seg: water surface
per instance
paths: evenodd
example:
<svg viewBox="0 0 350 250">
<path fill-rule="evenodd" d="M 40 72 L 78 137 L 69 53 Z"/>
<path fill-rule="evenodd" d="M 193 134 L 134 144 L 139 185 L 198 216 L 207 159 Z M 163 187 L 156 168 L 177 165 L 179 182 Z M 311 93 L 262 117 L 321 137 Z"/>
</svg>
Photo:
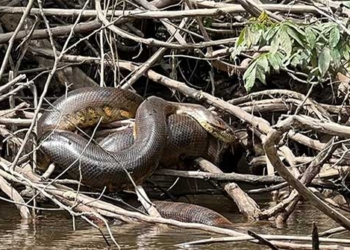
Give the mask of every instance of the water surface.
<svg viewBox="0 0 350 250">
<path fill-rule="evenodd" d="M 75 229 L 74 231 L 72 218 L 66 213 L 62 211 L 45 211 L 36 224 L 27 224 L 22 222 L 16 209 L 13 205 L 5 202 L 0 202 L 0 249 L 106 249 L 106 243 L 98 230 L 93 228 L 84 221 L 79 218 L 75 220 Z M 301 234 L 308 235 L 312 230 L 312 222 L 316 223 L 320 231 L 327 230 L 338 225 L 308 204 L 301 204 L 289 220 L 287 226 L 281 229 L 275 227 L 273 223 L 267 222 L 246 223 L 245 219 L 240 215 L 230 201 L 220 196 L 201 196 L 199 203 L 222 213 L 228 218 L 242 228 L 263 234 L 285 234 L 294 235 Z M 182 229 L 174 227 L 165 227 L 149 224 L 133 225 L 126 224 L 122 225 L 110 225 L 114 236 L 122 249 L 180 249 L 175 245 L 184 242 L 221 236 L 197 230 Z M 259 245 L 248 243 L 226 243 L 224 244 L 216 244 L 191 247 L 186 249 L 268 249 Z M 350 236 L 342 234 L 337 236 L 341 238 Z M 259 203 L 263 206 L 267 204 Z"/>
</svg>

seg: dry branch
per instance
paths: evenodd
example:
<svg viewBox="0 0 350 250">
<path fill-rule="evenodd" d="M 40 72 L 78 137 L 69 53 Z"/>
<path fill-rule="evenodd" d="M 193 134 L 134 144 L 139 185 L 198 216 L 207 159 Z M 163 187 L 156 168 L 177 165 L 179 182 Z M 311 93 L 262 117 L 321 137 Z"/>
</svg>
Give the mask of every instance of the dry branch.
<svg viewBox="0 0 350 250">
<path fill-rule="evenodd" d="M 349 32 L 342 22 L 336 18 L 340 12 L 349 15 L 349 11 L 338 3 L 327 1 L 311 5 L 261 4 L 259 0 L 238 0 L 238 3 L 190 0 L 182 1 L 175 0 L 159 1 L 104 2 L 95 0 L 93 4 L 55 1 L 49 3 L 38 1 L 37 8 L 32 8 L 33 1 L 29 1 L 27 7 L 12 7 L 17 1 L 10 2 L 8 6 L 0 6 L 1 20 L 7 33 L 0 34 L 4 57 L 0 72 L 0 78 L 9 77 L 10 81 L 0 86 L 0 101 L 4 108 L 0 112 L 0 132 L 3 152 L 9 152 L 15 155 L 6 155 L 11 162 L 0 157 L 0 187 L 13 201 L 19 209 L 23 218 L 30 218 L 29 208 L 38 209 L 36 199 L 50 201 L 74 217 L 78 216 L 100 230 L 99 226 L 104 225 L 115 245 L 117 245 L 106 218 L 117 219 L 128 223 L 143 222 L 160 223 L 227 235 L 236 237 L 203 240 L 192 244 L 237 241 L 261 242 L 272 248 L 312 249 L 311 238 L 263 235 L 250 236 L 234 230 L 181 222 L 160 217 L 142 187 L 137 187 L 136 192 L 148 212 L 152 216 L 126 210 L 103 200 L 104 193 L 99 193 L 94 196 L 80 194 L 81 183 L 75 180 L 49 179 L 59 168 L 52 167 L 40 177 L 32 172 L 26 160 L 32 157 L 34 166 L 38 155 L 33 151 L 32 138 L 35 142 L 36 121 L 46 100 L 53 100 L 69 89 L 98 85 L 119 86 L 126 88 L 134 87 L 138 93 L 146 96 L 155 94 L 183 101 L 183 96 L 214 107 L 216 112 L 230 119 L 233 127 L 243 134 L 241 145 L 246 155 L 252 159 L 251 165 L 267 167 L 268 175 L 225 173 L 209 162 L 199 158 L 195 162 L 206 172 L 163 169 L 156 171 L 155 175 L 172 176 L 217 181 L 236 203 L 242 213 L 254 219 L 267 219 L 286 209 L 278 218 L 287 218 L 297 204 L 299 194 L 313 203 L 316 207 L 346 228 L 350 230 L 350 221 L 343 215 L 326 204 L 313 193 L 318 191 L 305 186 L 343 190 L 347 188 L 347 176 L 350 164 L 348 153 L 349 123 L 349 84 L 343 80 L 340 86 L 341 95 L 323 103 L 312 93 L 313 85 L 306 95 L 290 90 L 283 89 L 259 91 L 249 94 L 240 91 L 239 80 L 226 74 L 242 75 L 258 54 L 271 51 L 273 46 L 257 47 L 243 51 L 239 63 L 233 62 L 231 55 L 236 49 L 234 45 L 241 30 L 248 23 L 251 16 L 259 17 L 264 10 L 273 22 L 288 19 L 310 21 L 309 14 L 315 18 L 323 16 L 340 26 L 344 32 Z M 261 211 L 258 205 L 247 193 L 265 193 L 284 188 L 290 185 L 295 189 L 288 197 L 274 207 Z M 339 245 L 328 245 L 323 243 L 350 244 L 348 240 L 319 238 L 321 249 L 337 249 Z M 244 192 L 235 182 L 265 186 Z M 14 187 L 26 188 L 29 201 L 25 202 Z M 336 173 L 318 174 L 324 166 L 333 166 Z M 298 78 L 301 74 L 292 75 L 296 72 L 286 71 L 291 78 L 304 84 L 308 82 Z M 277 119 L 281 120 L 281 113 L 295 113 L 271 127 Z M 152 82 L 160 84 L 171 90 L 171 96 Z M 341 137 L 340 141 L 325 143 L 333 135 Z M 97 133 L 102 136 L 114 131 L 113 125 L 109 124 L 113 129 Z M 66 5 L 69 9 L 47 8 Z M 63 86 L 64 90 L 57 89 L 56 81 Z M 142 76 L 152 81 L 143 83 Z M 29 107 L 34 109 L 29 112 L 22 109 Z M 79 189 L 70 188 L 62 184 L 68 184 Z M 163 192 L 171 195 L 171 189 Z M 78 5 L 82 9 L 71 9 Z M 132 72 L 125 77 L 125 71 Z M 309 244 L 295 243 L 304 241 Z"/>
<path fill-rule="evenodd" d="M 145 10 L 125 10 L 106 11 L 106 17 L 110 16 L 128 18 L 140 18 L 145 19 L 166 18 L 170 19 L 188 17 L 199 17 L 214 16 L 228 14 L 237 14 L 247 12 L 241 5 L 235 4 L 222 4 L 219 6 L 212 6 L 213 9 L 208 8 L 176 11 L 170 11 L 164 10 L 160 11 L 152 10 L 145 11 Z M 264 4 L 257 6 L 270 11 L 276 11 L 288 13 L 318 13 L 317 9 L 313 6 L 297 5 Z M 58 16 L 76 17 L 80 13 L 80 9 L 64 9 L 66 10 L 58 9 L 46 8 L 42 10 L 46 16 L 53 16 L 60 15 Z M 22 14 L 25 8 L 21 7 L 12 7 L 0 6 L 0 13 L 13 14 Z M 82 16 L 85 17 L 97 17 L 97 10 L 85 10 Z M 32 8 L 30 12 L 31 15 L 36 15 L 40 14 L 40 10 L 37 8 Z M 203 0 L 201 4 L 199 1 L 199 6 L 208 7 L 203 5 L 206 3 Z M 320 7 L 323 9 L 327 12 L 327 9 Z"/>
<path fill-rule="evenodd" d="M 277 130 L 273 129 L 268 135 L 265 142 L 264 147 L 267 156 L 274 167 L 283 178 L 304 197 L 314 205 L 314 206 L 349 230 L 350 228 L 350 220 L 340 213 L 326 204 L 315 195 L 289 172 L 278 156 L 275 146 L 280 140 L 285 132 L 286 132 L 293 126 L 307 126 L 311 127 L 323 125 L 319 122 L 314 121 L 312 124 L 307 124 L 302 122 L 303 118 L 298 118 L 298 116 L 292 116 L 279 124 L 278 123 Z M 336 128 L 338 124 L 334 124 L 329 122 L 331 129 L 334 125 Z M 310 118 L 304 119 L 308 121 L 312 118 Z"/>
<path fill-rule="evenodd" d="M 223 188 L 234 201 L 238 207 L 240 212 L 244 214 L 246 216 L 251 219 L 255 219 L 259 218 L 261 212 L 259 207 L 254 200 L 241 189 L 236 183 L 232 182 L 225 182 L 220 184 Z M 223 172 L 217 167 L 213 164 L 206 160 L 202 158 L 197 158 L 194 162 L 200 166 L 201 170 L 207 171 L 207 172 L 219 174 L 223 174 Z"/>
</svg>

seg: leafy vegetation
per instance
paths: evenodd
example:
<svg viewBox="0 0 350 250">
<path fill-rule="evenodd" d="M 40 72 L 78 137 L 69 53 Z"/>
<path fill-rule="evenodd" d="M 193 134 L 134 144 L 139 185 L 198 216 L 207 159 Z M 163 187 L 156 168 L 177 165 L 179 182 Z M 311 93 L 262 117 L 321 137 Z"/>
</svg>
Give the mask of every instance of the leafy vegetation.
<svg viewBox="0 0 350 250">
<path fill-rule="evenodd" d="M 252 20 L 241 32 L 239 37 L 236 42 L 234 51 L 230 57 L 234 59 L 243 52 L 256 46 L 260 49 L 265 46 L 269 46 L 269 51 L 262 53 L 256 58 L 253 59 L 243 76 L 245 82 L 245 86 L 248 91 L 254 86 L 256 79 L 259 79 L 262 83 L 266 84 L 266 75 L 271 73 L 289 69 L 304 72 L 309 76 L 305 80 L 309 82 L 313 81 L 320 82 L 324 81 L 328 74 L 345 71 L 349 60 L 350 44 L 348 35 L 342 31 L 338 24 L 330 22 L 323 23 L 319 21 L 311 24 L 297 24 L 291 21 L 287 21 L 276 23 L 272 23 L 264 12 L 258 19 Z"/>
</svg>

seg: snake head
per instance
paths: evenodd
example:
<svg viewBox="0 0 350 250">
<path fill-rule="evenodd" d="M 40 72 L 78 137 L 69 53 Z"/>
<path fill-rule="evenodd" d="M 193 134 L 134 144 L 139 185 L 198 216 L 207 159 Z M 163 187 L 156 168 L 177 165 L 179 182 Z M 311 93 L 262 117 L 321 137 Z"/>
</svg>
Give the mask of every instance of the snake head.
<svg viewBox="0 0 350 250">
<path fill-rule="evenodd" d="M 205 129 L 215 137 L 220 140 L 226 143 L 232 143 L 236 141 L 237 139 L 233 129 L 223 120 L 219 117 L 211 113 L 211 116 L 206 116 L 206 121 L 202 125 Z"/>
<path fill-rule="evenodd" d="M 237 138 L 232 128 L 223 120 L 219 117 L 200 105 L 192 104 L 185 104 L 181 103 L 183 104 L 179 104 L 179 108 L 176 113 L 181 113 L 190 116 L 196 120 L 205 130 L 216 138 L 226 143 L 231 143 L 236 142 Z"/>
</svg>

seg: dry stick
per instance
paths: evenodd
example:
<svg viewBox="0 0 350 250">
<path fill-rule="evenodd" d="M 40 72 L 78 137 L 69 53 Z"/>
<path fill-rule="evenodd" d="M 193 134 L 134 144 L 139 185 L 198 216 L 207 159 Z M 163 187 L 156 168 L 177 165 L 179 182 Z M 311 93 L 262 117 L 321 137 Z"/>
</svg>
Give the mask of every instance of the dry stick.
<svg viewBox="0 0 350 250">
<path fill-rule="evenodd" d="M 265 119 L 251 115 L 240 108 L 236 106 L 230 104 L 222 100 L 207 93 L 193 89 L 182 82 L 171 79 L 162 75 L 151 70 L 148 70 L 145 74 L 148 78 L 155 82 L 159 83 L 170 88 L 177 90 L 184 94 L 185 96 L 193 98 L 199 101 L 204 101 L 211 105 L 224 111 L 246 122 L 259 131 L 265 134 L 267 134 L 271 129 L 270 125 Z M 289 133 L 288 137 L 304 145 L 320 150 L 322 150 L 325 144 L 312 140 L 306 136 L 296 133 Z M 126 69 L 130 71 L 134 71 L 137 67 L 136 65 L 130 62 L 119 62 L 119 67 Z"/>
<path fill-rule="evenodd" d="M 16 125 L 24 127 L 26 127 L 30 126 L 33 121 L 33 119 L 14 118 L 1 118 L 0 116 L 0 124 L 9 125 Z"/>
<path fill-rule="evenodd" d="M 221 237 L 206 239 L 188 242 L 178 245 L 183 246 L 200 245 L 204 244 L 213 243 L 236 242 L 247 241 L 252 239 L 254 237 L 248 236 L 237 236 L 233 237 Z M 258 236 L 260 236 L 268 240 L 276 240 L 297 241 L 312 241 L 312 237 L 306 236 L 297 236 L 291 235 L 293 236 L 283 235 L 266 235 L 258 234 Z M 350 244 L 350 240 L 346 239 L 341 239 L 323 238 L 319 238 L 320 242 L 323 243 L 329 243 L 346 244 Z M 271 241 L 271 243 L 275 244 L 276 243 Z M 336 248 L 334 249 L 338 249 L 340 248 Z M 255 242 L 257 241 L 252 241 Z"/>
<path fill-rule="evenodd" d="M 264 148 L 267 156 L 275 168 L 282 177 L 305 198 L 311 202 L 314 206 L 334 220 L 349 230 L 350 228 L 350 220 L 340 213 L 332 208 L 321 200 L 306 187 L 289 172 L 280 159 L 277 153 L 277 149 L 275 147 L 279 142 L 283 136 L 284 133 L 296 126 L 301 127 L 300 125 L 310 127 L 308 128 L 313 128 L 317 127 L 320 122 L 315 120 L 313 124 L 306 124 L 295 118 L 299 116 L 293 116 L 277 124 L 276 129 L 272 129 L 268 135 L 264 144 Z M 347 134 L 350 136 L 350 133 Z"/>
<path fill-rule="evenodd" d="M 74 29 L 74 33 L 84 33 L 101 28 L 102 24 L 100 22 L 96 21 L 92 21 L 88 22 L 83 22 L 76 25 L 69 25 L 61 26 L 53 28 L 50 28 L 53 37 L 60 36 L 62 36 L 69 35 L 73 27 Z M 12 39 L 18 40 L 24 38 L 28 35 L 28 31 L 22 30 L 24 31 L 19 31 L 18 33 L 12 32 L 5 33 L 0 35 L 0 44 L 6 42 L 10 40 L 10 38 L 15 37 Z M 47 29 L 40 29 L 38 30 L 34 30 L 31 39 L 35 40 L 36 39 L 45 39 L 49 37 L 49 35 Z"/>
<path fill-rule="evenodd" d="M 220 181 L 230 181 L 247 183 L 252 184 L 264 184 L 266 185 L 280 183 L 284 183 L 285 181 L 283 177 L 277 176 L 262 176 L 245 174 L 231 173 L 211 173 L 195 171 L 184 171 L 168 169 L 160 169 L 155 171 L 154 175 L 159 175 L 179 177 L 199 179 L 207 180 L 210 179 Z M 334 187 L 334 184 L 330 182 L 328 183 L 318 180 L 312 180 L 312 184 L 316 186 L 321 187 L 327 188 Z"/>
<path fill-rule="evenodd" d="M 163 56 L 167 49 L 168 48 L 160 48 L 145 62 L 138 68 L 136 72 L 133 72 L 133 73 L 129 80 L 128 80 L 120 87 L 123 89 L 128 89 L 149 69 Z M 174 38 L 170 38 L 169 40 L 168 38 L 168 42 L 172 42 Z"/>
<path fill-rule="evenodd" d="M 249 194 L 254 194 L 265 193 L 275 191 L 283 188 L 288 186 L 288 183 L 287 182 L 283 182 L 283 183 L 278 184 L 264 188 L 251 189 L 246 192 Z"/>
<path fill-rule="evenodd" d="M 296 99 L 289 98 L 287 99 L 278 98 L 276 99 L 272 99 L 256 100 L 239 104 L 238 106 L 245 110 L 249 113 L 254 112 L 258 113 L 262 112 L 277 111 L 277 112 L 282 111 L 289 111 L 294 108 L 302 102 Z M 350 116 L 350 109 L 349 105 L 338 105 L 318 104 L 330 113 L 336 114 L 340 114 L 346 116 Z M 308 104 L 301 107 L 310 112 L 310 108 Z"/>
<path fill-rule="evenodd" d="M 35 21 L 27 35 L 23 40 L 18 47 L 21 47 L 21 52 L 19 57 L 17 60 L 14 70 L 14 74 L 17 75 L 18 75 L 18 71 L 27 52 L 31 39 L 31 37 L 39 22 L 39 19 L 37 15 L 35 18 Z"/>
<path fill-rule="evenodd" d="M 116 34 L 124 38 L 129 39 L 136 42 L 145 44 L 151 46 L 157 46 L 175 49 L 201 48 L 209 46 L 218 45 L 228 44 L 232 44 L 238 39 L 236 38 L 232 38 L 224 39 L 208 42 L 202 42 L 194 44 L 179 44 L 164 42 L 156 39 L 150 38 L 146 38 L 148 39 L 138 37 L 131 34 L 111 24 L 102 13 L 101 5 L 101 1 L 99 0 L 95 0 L 95 5 L 99 20 L 109 29 Z"/>
<path fill-rule="evenodd" d="M 152 3 L 151 4 L 160 9 L 162 9 L 166 7 L 170 7 L 170 5 L 180 4 L 182 2 L 179 0 L 154 0 L 150 2 Z"/>
<path fill-rule="evenodd" d="M 26 75 L 22 74 L 20 75 L 19 75 L 7 83 L 0 87 L 0 93 L 2 93 L 6 91 L 12 87 L 14 85 L 20 81 L 25 79 L 26 77 Z"/>
<path fill-rule="evenodd" d="M 150 216 L 155 217 L 162 217 L 152 202 L 151 202 L 142 186 L 138 185 L 135 188 L 135 189 L 138 199 L 141 203 Z"/>
<path fill-rule="evenodd" d="M 273 250 L 277 250 L 279 249 L 270 242 L 264 238 L 260 236 L 249 230 L 247 231 L 250 236 L 252 236 L 258 240 L 259 242 L 260 243 L 267 246 L 271 249 Z"/>
<path fill-rule="evenodd" d="M 44 173 L 44 174 L 41 175 L 42 179 L 48 179 L 54 171 L 56 167 L 54 163 L 51 163 L 47 169 Z"/>
<path fill-rule="evenodd" d="M 199 91 L 187 86 L 183 83 L 169 78 L 162 75 L 151 70 L 148 70 L 145 74 L 148 78 L 165 86 L 178 90 L 184 94 L 200 101 L 205 101 L 210 104 L 229 113 L 250 124 L 261 132 L 265 134 L 269 133 L 270 127 L 269 123 L 265 119 L 258 117 L 252 115 L 246 112 L 241 108 L 232 105 L 207 93 Z M 288 133 L 288 137 L 300 143 L 309 147 L 317 150 L 321 150 L 324 148 L 324 144 L 316 140 L 311 139 L 304 135 L 291 131 Z M 126 69 L 130 71 L 135 71 L 138 69 L 138 65 L 130 62 L 120 61 L 118 67 Z M 78 57 L 69 55 L 67 56 L 63 55 L 62 58 L 69 61 L 76 61 Z M 48 50 L 43 50 L 35 49 L 41 52 L 48 56 L 53 56 L 52 51 Z M 80 58 L 84 58 L 84 60 L 90 60 L 86 62 L 92 61 L 98 63 L 100 62 L 99 59 L 83 57 L 81 55 Z M 105 62 L 107 66 L 109 62 Z"/>
<path fill-rule="evenodd" d="M 22 109 L 27 108 L 31 105 L 25 102 L 23 102 L 21 103 L 15 107 L 11 109 L 5 110 L 0 110 L 0 117 L 3 118 L 11 118 L 17 115 L 17 113 L 21 111 Z"/>
<path fill-rule="evenodd" d="M 125 84 L 120 87 L 123 89 L 127 89 L 131 86 L 149 69 L 163 56 L 167 49 L 168 48 L 160 48 L 144 63 L 139 68 L 136 72 L 134 72 L 132 76 Z M 171 28 L 171 30 L 168 29 L 169 32 L 171 36 L 167 41 L 168 42 L 172 42 L 176 35 L 176 37 L 180 36 L 179 30 L 175 30 L 174 32 Z M 180 28 L 184 27 L 187 21 L 187 18 L 184 18 L 181 22 L 179 26 Z M 182 44 L 186 43 L 186 42 L 183 38 L 181 39 L 176 39 Z M 171 26 L 169 26 L 173 28 L 175 27 Z"/>
<path fill-rule="evenodd" d="M 237 0 L 238 4 L 239 2 L 245 10 L 252 15 L 256 17 L 259 17 L 264 10 L 270 17 L 272 21 L 284 21 L 284 18 L 281 17 L 274 14 L 269 11 L 262 9 L 264 8 L 259 6 L 251 0 Z"/>
<path fill-rule="evenodd" d="M 337 148 L 340 147 L 340 143 L 334 143 L 336 138 L 332 138 L 327 144 L 325 147 L 325 149 L 318 154 L 309 165 L 305 172 L 304 172 L 302 177 L 300 181 L 303 185 L 308 186 L 311 182 L 316 176 L 320 172 L 321 168 L 325 162 L 329 160 L 329 159 Z M 296 193 L 296 196 L 290 203 L 282 213 L 277 216 L 276 221 L 280 221 L 283 222 L 287 220 L 289 216 L 294 210 L 299 200 L 299 196 L 294 190 L 290 196 L 293 196 L 293 193 Z"/>
<path fill-rule="evenodd" d="M 312 244 L 303 244 L 286 242 L 274 241 L 269 241 L 273 244 L 281 249 L 285 249 L 296 250 L 300 249 L 301 250 L 314 250 Z M 338 249 L 345 250 L 350 250 L 350 248 L 348 247 L 344 247 L 337 245 L 322 245 L 320 249 L 323 250 L 340 250 Z"/>
<path fill-rule="evenodd" d="M 350 17 L 350 10 L 345 6 L 342 7 L 343 3 L 343 2 L 340 1 L 339 3 L 337 0 L 337 2 L 329 0 L 318 0 L 314 1 L 308 1 L 306 2 L 311 2 L 311 4 L 315 4 L 315 2 L 317 2 L 324 6 L 332 8 L 336 10 L 340 9 L 341 8 L 344 13 L 349 17 Z"/>
<path fill-rule="evenodd" d="M 93 216 L 99 220 L 103 221 L 109 233 L 112 240 L 116 246 L 119 246 L 115 240 L 111 232 L 107 222 L 101 215 L 95 212 L 86 212 L 86 210 L 76 212 L 71 209 L 59 201 L 59 197 L 51 195 L 45 190 L 49 187 L 40 185 L 40 179 L 37 175 L 33 173 L 31 168 L 28 164 L 23 168 L 15 167 L 14 171 L 12 171 L 12 175 L 14 175 L 21 180 L 23 184 L 27 186 L 40 192 L 45 197 L 49 199 L 53 202 L 59 207 L 69 212 L 72 217 L 77 216 L 84 215 L 88 215 Z M 6 160 L 0 157 L 0 165 L 7 171 L 11 171 L 7 166 L 11 164 Z M 83 219 L 90 223 L 89 219 L 83 216 L 82 217 Z M 64 190 L 71 190 L 68 188 L 63 186 Z M 83 207 L 79 206 L 79 208 L 85 208 L 83 205 Z M 54 188 L 54 189 L 57 187 L 50 187 L 51 189 Z M 87 208 L 88 211 L 91 208 Z"/>
<path fill-rule="evenodd" d="M 105 58 L 104 47 L 103 38 L 104 30 L 102 30 L 99 32 L 99 36 L 100 40 L 99 39 L 100 47 L 100 62 L 101 60 L 100 67 L 100 87 L 104 87 L 105 86 L 104 77 L 104 56 Z"/>
<path fill-rule="evenodd" d="M 64 197 L 70 200 L 77 198 L 77 201 L 83 204 L 87 205 L 96 209 L 101 215 L 105 211 L 126 217 L 132 218 L 152 223 L 159 223 L 172 225 L 181 227 L 186 228 L 197 229 L 216 233 L 229 235 L 234 236 L 241 236 L 245 234 L 234 231 L 235 230 L 221 228 L 217 227 L 204 225 L 195 223 L 190 223 L 180 222 L 172 219 L 168 219 L 157 217 L 152 217 L 136 212 L 128 211 L 121 208 L 100 200 L 93 199 L 93 198 L 70 191 L 52 190 L 51 189 L 46 191 L 50 193 L 50 194 L 55 195 L 59 195 Z"/>
<path fill-rule="evenodd" d="M 42 13 L 41 13 L 45 23 L 47 30 L 49 34 L 50 42 L 51 43 L 55 58 L 53 67 L 49 74 L 45 83 L 44 86 L 42 93 L 37 104 L 37 108 L 36 108 L 34 113 L 33 120 L 30 125 L 28 130 L 23 140 L 23 142 L 18 151 L 10 167 L 10 168 L 12 172 L 15 166 L 16 166 L 21 154 L 23 151 L 25 146 L 36 123 L 37 118 L 45 96 L 48 90 L 51 81 L 58 66 L 58 64 L 61 59 L 63 55 L 63 52 L 61 52 L 59 56 L 56 56 L 56 50 L 53 39 L 48 22 L 44 14 Z M 63 47 L 62 51 L 64 51 L 68 45 L 68 43 L 70 39 L 74 32 L 74 29 L 72 29 Z M 76 26 L 79 19 L 79 17 L 78 17 L 75 24 Z M 42 7 L 40 1 L 39 3 L 39 7 Z"/>
<path fill-rule="evenodd" d="M 258 219 L 261 211 L 260 211 L 259 207 L 254 200 L 247 195 L 236 183 L 232 182 L 223 182 L 225 183 L 220 183 L 220 185 L 228 194 L 233 200 L 236 204 L 239 209 L 239 211 L 249 218 L 254 219 Z M 212 173 L 222 174 L 223 172 L 213 164 L 210 162 L 202 158 L 197 158 L 194 162 L 199 165 L 202 170 Z"/>
<path fill-rule="evenodd" d="M 240 67 L 235 67 L 237 66 L 228 63 L 224 63 L 224 62 L 218 59 L 216 60 L 210 61 L 211 64 L 213 68 L 215 68 L 220 71 L 233 73 L 233 72 L 237 73 L 243 71 L 239 71 Z M 199 29 L 203 37 L 205 42 L 207 42 L 211 41 L 211 40 L 206 30 L 200 17 L 196 15 L 195 19 L 199 27 Z M 213 48 L 208 46 L 206 56 L 207 56 L 211 57 L 213 52 Z M 188 6 L 188 8 L 193 9 L 194 9 L 194 7 L 191 1 L 187 0 L 186 2 Z M 215 92 L 213 80 L 211 80 L 213 88 L 212 89 L 213 94 Z"/>
<path fill-rule="evenodd" d="M 18 86 L 7 93 L 3 95 L 0 96 L 0 101 L 2 101 L 6 99 L 15 94 L 21 90 L 27 87 L 28 87 L 33 84 L 33 81 L 28 81 L 30 82 L 23 83 Z"/>
<path fill-rule="evenodd" d="M 17 34 L 20 30 L 22 27 L 25 20 L 30 12 L 30 10 L 34 2 L 34 0 L 29 0 L 29 1 L 25 10 L 14 32 L 9 41 L 8 47 L 3 60 L 0 71 L 0 81 L 2 77 L 7 66 L 7 65 L 12 48 L 14 44 L 15 38 Z"/>
<path fill-rule="evenodd" d="M 71 207 L 74 211 L 79 212 L 88 213 L 87 217 L 91 220 L 99 223 L 103 224 L 103 221 L 99 218 L 95 216 L 92 215 L 94 214 L 98 214 L 98 212 L 94 209 L 88 206 L 81 204 L 76 204 L 76 202 L 75 201 L 71 201 L 60 196 L 56 196 L 57 199 L 61 202 L 67 206 Z"/>
<path fill-rule="evenodd" d="M 173 36 L 180 44 L 186 44 L 186 43 L 185 39 L 181 36 L 179 32 L 175 27 L 170 24 L 170 20 L 166 18 L 162 19 L 160 19 L 160 22 L 165 26 L 168 31 L 169 34 Z M 145 0 L 132 0 L 135 2 L 139 4 L 145 8 L 146 9 L 154 11 L 158 11 L 158 8 L 153 5 Z"/>
<path fill-rule="evenodd" d="M 325 236 L 323 237 L 328 237 L 334 234 L 347 232 L 347 230 L 343 227 L 335 227 L 337 228 L 333 228 L 323 232 L 319 233 L 319 236 L 321 237 Z"/>
<path fill-rule="evenodd" d="M 214 97 L 209 94 L 197 91 L 180 82 L 172 80 L 157 73 L 149 70 L 145 74 L 151 79 L 162 84 L 180 91 L 186 95 L 194 98 L 198 100 L 205 101 L 212 105 L 224 110 L 249 123 L 262 132 L 269 133 L 267 139 L 268 143 L 264 145 L 265 151 L 269 153 L 268 157 L 279 173 L 289 184 L 293 184 L 292 186 L 302 195 L 307 197 L 315 206 L 321 206 L 321 211 L 326 213 L 332 218 L 341 223 L 349 229 L 350 229 L 350 222 L 347 218 L 324 203 L 303 185 L 293 176 L 289 172 L 279 158 L 277 151 L 274 147 L 279 141 L 284 133 L 282 133 L 270 128 L 269 124 L 263 119 L 255 117 L 243 111 L 239 108 L 229 104 L 222 100 Z M 338 128 L 334 133 L 339 134 L 339 125 L 342 130 L 346 130 L 350 133 L 350 128 L 336 124 L 331 123 L 330 129 Z M 125 63 L 123 66 L 133 71 L 134 65 Z M 320 129 L 320 126 L 325 125 L 318 122 L 317 123 L 316 129 Z M 289 127 L 284 131 L 285 132 L 291 128 Z M 322 132 L 325 132 L 324 128 Z M 291 135 L 290 137 L 294 139 Z"/>
<path fill-rule="evenodd" d="M 30 219 L 31 217 L 30 211 L 29 210 L 26 206 L 22 205 L 18 205 L 20 204 L 24 204 L 25 202 L 21 196 L 4 178 L 0 176 L 0 189 L 9 197 L 14 201 L 16 206 L 19 210 L 22 219 Z"/>
<path fill-rule="evenodd" d="M 309 105 L 311 110 L 313 110 L 314 114 L 321 120 L 324 120 L 325 115 L 327 115 L 327 118 L 331 118 L 328 112 L 320 105 L 310 98 L 300 93 L 290 90 L 264 90 L 266 91 L 261 91 L 252 93 L 243 97 L 238 98 L 227 101 L 231 104 L 235 105 L 250 101 L 264 96 L 283 95 L 297 99 L 305 102 L 305 105 Z"/>
<path fill-rule="evenodd" d="M 262 212 L 261 217 L 270 217 L 279 213 L 281 213 L 276 217 L 276 222 L 283 222 L 287 220 L 289 215 L 293 212 L 299 200 L 299 196 L 297 191 L 293 190 L 291 194 L 285 199 L 279 203 L 277 205 Z M 332 139 L 330 140 L 325 148 L 326 150 L 321 151 L 317 156 L 313 158 L 310 165 L 301 178 L 300 182 L 305 185 L 309 185 L 313 178 L 317 175 L 319 171 L 321 166 L 325 163 L 339 145 L 340 144 L 334 144 Z"/>
<path fill-rule="evenodd" d="M 220 3 L 220 6 L 216 7 L 211 7 L 214 9 L 206 8 L 210 6 L 203 6 L 203 9 L 183 10 L 178 10 L 170 11 L 164 10 L 160 11 L 130 10 L 124 10 L 106 11 L 106 16 L 120 17 L 121 16 L 129 18 L 148 19 L 153 19 L 164 18 L 175 19 L 187 17 L 199 17 L 218 16 L 228 14 L 234 14 L 245 13 L 246 11 L 240 4 L 226 4 Z M 292 5 L 270 4 L 257 5 L 257 6 L 270 11 L 275 11 L 287 13 L 312 13 L 317 14 L 318 10 L 314 6 L 300 5 Z M 74 17 L 81 11 L 77 9 L 64 9 L 46 8 L 42 10 L 46 16 Z M 25 8 L 21 7 L 14 7 L 0 6 L 0 13 L 17 14 L 22 14 Z M 97 17 L 97 10 L 85 10 L 82 16 L 85 17 Z M 33 15 L 38 15 L 40 12 L 38 8 L 32 8 L 30 14 Z M 208 1 L 200 1 L 198 5 L 199 7 Z M 323 11 L 328 9 L 320 7 Z M 218 2 L 214 3 L 218 5 Z"/>
</svg>

